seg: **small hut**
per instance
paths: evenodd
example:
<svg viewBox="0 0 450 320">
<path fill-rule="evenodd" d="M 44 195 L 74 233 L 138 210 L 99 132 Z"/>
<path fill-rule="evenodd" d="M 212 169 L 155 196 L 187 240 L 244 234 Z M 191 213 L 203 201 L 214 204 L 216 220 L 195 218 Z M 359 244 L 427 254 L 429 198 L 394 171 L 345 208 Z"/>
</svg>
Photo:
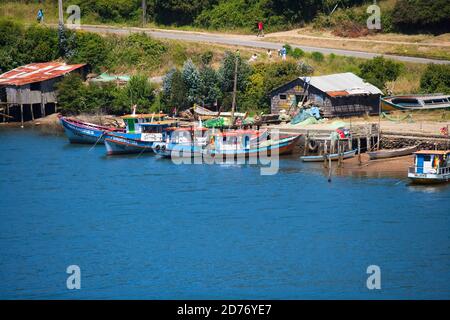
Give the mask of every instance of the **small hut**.
<svg viewBox="0 0 450 320">
<path fill-rule="evenodd" d="M 0 110 L 0 118 L 2 115 L 4 121 L 24 121 L 46 116 L 57 111 L 57 101 L 55 84 L 65 75 L 72 72 L 77 72 L 85 78 L 87 71 L 87 64 L 81 64 L 69 65 L 59 62 L 49 62 L 47 63 L 34 63 L 19 67 L 0 75 Z"/>
<path fill-rule="evenodd" d="M 341 117 L 367 114 L 378 114 L 380 105 L 381 90 L 352 73 L 342 73 L 322 76 L 300 77 L 275 89 L 270 93 L 271 103 L 271 114 L 277 114 L 282 110 L 288 111 L 306 103 L 310 105 L 314 105 L 319 107 L 324 117 Z"/>
</svg>

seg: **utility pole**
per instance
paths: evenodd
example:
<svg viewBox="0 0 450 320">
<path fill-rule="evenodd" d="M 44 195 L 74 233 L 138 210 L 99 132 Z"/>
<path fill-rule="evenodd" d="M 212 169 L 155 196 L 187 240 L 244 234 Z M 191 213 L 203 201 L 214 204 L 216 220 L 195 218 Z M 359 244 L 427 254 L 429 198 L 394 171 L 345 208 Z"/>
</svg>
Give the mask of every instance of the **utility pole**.
<svg viewBox="0 0 450 320">
<path fill-rule="evenodd" d="M 142 0 L 142 4 L 143 18 L 142 16 L 143 20 L 143 26 L 144 28 L 147 22 L 146 16 L 147 14 L 147 9 L 146 0 Z"/>
<path fill-rule="evenodd" d="M 59 23 L 60 25 L 64 25 L 63 7 L 63 5 L 62 0 L 58 0 L 58 7 L 59 19 Z"/>
<path fill-rule="evenodd" d="M 239 50 L 237 50 L 235 56 L 235 64 L 234 75 L 233 94 L 232 104 L 231 117 L 231 125 L 234 125 L 234 114 L 236 106 L 236 100 L 237 82 L 237 77 L 239 58 Z"/>
</svg>

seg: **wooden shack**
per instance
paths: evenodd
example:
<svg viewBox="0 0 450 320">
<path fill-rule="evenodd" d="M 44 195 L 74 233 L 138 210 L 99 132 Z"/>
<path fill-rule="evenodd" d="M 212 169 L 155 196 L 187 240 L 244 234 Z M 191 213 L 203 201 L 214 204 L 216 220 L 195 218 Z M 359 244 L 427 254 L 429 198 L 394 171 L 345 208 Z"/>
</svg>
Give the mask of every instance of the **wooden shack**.
<svg viewBox="0 0 450 320">
<path fill-rule="evenodd" d="M 68 65 L 60 62 L 49 62 L 47 63 L 34 63 L 19 67 L 0 75 L 0 110 L 0 117 L 3 117 L 3 121 L 19 121 L 23 122 L 45 116 L 52 113 L 57 112 L 57 100 L 55 84 L 62 79 L 62 77 L 71 72 L 78 72 L 85 78 L 87 69 L 85 64 Z"/>
<path fill-rule="evenodd" d="M 321 112 L 324 117 L 341 117 L 367 114 L 378 114 L 380 109 L 380 104 L 381 90 L 352 73 L 342 73 L 322 76 L 300 77 L 275 89 L 270 93 L 271 103 L 271 113 L 275 114 L 279 114 L 281 110 L 291 111 L 303 104 L 314 105 L 320 108 Z"/>
</svg>

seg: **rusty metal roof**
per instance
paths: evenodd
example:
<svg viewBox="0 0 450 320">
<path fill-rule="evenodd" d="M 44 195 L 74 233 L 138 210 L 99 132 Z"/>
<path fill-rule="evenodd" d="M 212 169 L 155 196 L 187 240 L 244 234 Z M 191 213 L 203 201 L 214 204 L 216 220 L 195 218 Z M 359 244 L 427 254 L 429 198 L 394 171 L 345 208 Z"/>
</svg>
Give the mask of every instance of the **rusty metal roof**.
<svg viewBox="0 0 450 320">
<path fill-rule="evenodd" d="M 331 96 L 359 95 L 370 94 L 382 94 L 381 90 L 352 73 L 348 72 L 346 73 L 334 74 L 321 76 L 303 77 L 299 77 L 305 82 L 309 82 L 311 86 L 315 87 L 321 91 L 325 92 Z"/>
<path fill-rule="evenodd" d="M 40 82 L 62 76 L 75 70 L 83 67 L 87 64 L 80 64 L 68 65 L 64 63 L 58 62 L 47 62 L 45 63 L 34 63 L 23 66 L 17 68 L 7 72 L 0 75 L 0 85 L 9 85 L 20 86 L 32 83 Z"/>
</svg>

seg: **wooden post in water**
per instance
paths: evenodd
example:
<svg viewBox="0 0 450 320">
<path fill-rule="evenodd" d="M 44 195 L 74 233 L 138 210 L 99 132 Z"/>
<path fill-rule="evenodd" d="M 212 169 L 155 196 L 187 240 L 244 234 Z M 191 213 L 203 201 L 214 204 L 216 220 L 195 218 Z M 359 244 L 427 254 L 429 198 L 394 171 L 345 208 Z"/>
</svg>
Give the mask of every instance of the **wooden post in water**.
<svg viewBox="0 0 450 320">
<path fill-rule="evenodd" d="M 21 102 L 20 106 L 21 118 L 21 128 L 25 127 L 24 126 L 23 110 L 23 105 Z"/>
<path fill-rule="evenodd" d="M 304 150 L 304 156 L 306 156 L 307 152 L 308 145 L 309 139 L 309 133 L 308 130 L 305 137 Z"/>
<path fill-rule="evenodd" d="M 324 140 L 324 162 L 323 164 L 324 168 L 327 168 L 327 156 L 328 152 L 327 148 L 328 150 L 327 145 L 327 140 Z"/>
<path fill-rule="evenodd" d="M 367 151 L 370 151 L 371 149 L 371 142 L 370 138 L 371 140 L 370 128 L 366 128 L 366 147 Z"/>
<path fill-rule="evenodd" d="M 34 121 L 35 117 L 34 116 L 33 104 L 30 104 L 30 108 L 32 120 Z"/>
<path fill-rule="evenodd" d="M 329 154 L 328 157 L 328 166 L 329 170 L 328 175 L 328 182 L 331 182 L 332 168 L 331 156 Z"/>
</svg>

